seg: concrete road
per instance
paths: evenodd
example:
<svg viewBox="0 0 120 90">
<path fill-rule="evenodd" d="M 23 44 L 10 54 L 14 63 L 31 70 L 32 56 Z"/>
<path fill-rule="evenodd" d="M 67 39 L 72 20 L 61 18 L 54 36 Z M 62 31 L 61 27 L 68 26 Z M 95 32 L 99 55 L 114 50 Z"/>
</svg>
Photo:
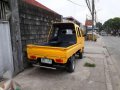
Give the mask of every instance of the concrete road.
<svg viewBox="0 0 120 90">
<path fill-rule="evenodd" d="M 111 84 L 109 78 L 108 68 L 105 66 L 107 66 L 106 62 L 105 47 L 104 49 L 102 43 L 101 39 L 100 39 L 96 41 L 98 42 L 94 42 L 90 41 L 86 42 L 85 49 L 84 58 L 82 59 L 77 59 L 76 57 L 76 67 L 75 72 L 71 73 L 69 73 L 64 70 L 58 70 L 44 69 L 37 67 L 30 68 L 21 73 L 13 79 L 21 85 L 22 89 L 23 90 L 113 90 L 108 88 L 110 87 L 111 89 Z M 93 63 L 97 66 L 95 67 L 86 67 L 83 65 L 87 62 L 88 63 Z"/>
</svg>

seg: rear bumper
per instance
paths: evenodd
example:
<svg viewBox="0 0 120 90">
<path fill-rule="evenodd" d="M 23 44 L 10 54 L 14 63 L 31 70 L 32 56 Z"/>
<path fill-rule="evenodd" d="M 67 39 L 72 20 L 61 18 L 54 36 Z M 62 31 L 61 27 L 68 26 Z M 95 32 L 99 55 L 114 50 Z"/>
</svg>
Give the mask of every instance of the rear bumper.
<svg viewBox="0 0 120 90">
<path fill-rule="evenodd" d="M 43 56 L 45 57 L 41 56 L 39 57 L 36 55 L 30 55 L 32 56 L 28 56 L 28 59 L 31 63 L 33 60 L 33 62 L 37 61 L 41 61 L 41 58 L 44 58 L 52 60 L 54 62 L 63 64 L 67 63 L 67 60 L 69 60 L 65 57 L 55 56 L 57 57 L 53 57 L 45 56 L 47 57 Z"/>
<path fill-rule="evenodd" d="M 53 67 L 58 68 L 64 68 L 66 66 L 66 62 L 65 64 L 57 63 L 53 61 L 52 60 L 52 64 L 47 64 L 39 62 L 41 66 Z"/>
<path fill-rule="evenodd" d="M 38 60 L 36 60 L 28 59 L 28 62 L 32 64 L 37 64 L 38 62 Z"/>
<path fill-rule="evenodd" d="M 55 60 L 52 60 L 52 64 L 49 64 L 41 63 L 41 59 L 33 60 L 29 59 L 28 61 L 33 64 L 35 64 L 39 63 L 40 66 L 50 67 L 59 68 L 65 68 L 67 64 L 68 63 L 63 63 L 65 64 L 61 63 L 57 63 L 53 61 Z"/>
</svg>

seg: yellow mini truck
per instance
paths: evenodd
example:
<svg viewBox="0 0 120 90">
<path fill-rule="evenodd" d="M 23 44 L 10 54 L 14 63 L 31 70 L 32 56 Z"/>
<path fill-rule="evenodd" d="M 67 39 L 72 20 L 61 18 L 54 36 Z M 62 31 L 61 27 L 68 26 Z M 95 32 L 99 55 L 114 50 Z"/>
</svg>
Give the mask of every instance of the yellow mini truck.
<svg viewBox="0 0 120 90">
<path fill-rule="evenodd" d="M 41 45 L 35 45 L 31 44 L 27 45 L 27 54 L 29 62 L 34 63 L 39 63 L 40 65 L 41 66 L 52 67 L 56 68 L 63 67 L 69 72 L 73 72 L 75 69 L 75 56 L 77 54 L 81 60 L 83 56 L 84 46 L 84 38 L 82 34 L 82 31 L 80 27 L 74 23 L 70 22 L 67 23 L 54 23 L 48 37 L 48 42 Z"/>
</svg>

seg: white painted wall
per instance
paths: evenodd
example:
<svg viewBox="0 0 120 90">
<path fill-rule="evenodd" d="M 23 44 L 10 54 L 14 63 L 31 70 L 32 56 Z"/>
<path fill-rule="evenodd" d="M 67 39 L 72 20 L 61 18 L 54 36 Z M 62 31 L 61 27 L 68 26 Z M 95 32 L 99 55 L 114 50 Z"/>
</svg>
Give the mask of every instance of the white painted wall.
<svg viewBox="0 0 120 90">
<path fill-rule="evenodd" d="M 13 59 L 12 54 L 11 41 L 10 32 L 9 23 L 7 22 L 0 22 L 0 76 L 4 76 L 6 78 L 11 78 L 13 73 Z"/>
</svg>

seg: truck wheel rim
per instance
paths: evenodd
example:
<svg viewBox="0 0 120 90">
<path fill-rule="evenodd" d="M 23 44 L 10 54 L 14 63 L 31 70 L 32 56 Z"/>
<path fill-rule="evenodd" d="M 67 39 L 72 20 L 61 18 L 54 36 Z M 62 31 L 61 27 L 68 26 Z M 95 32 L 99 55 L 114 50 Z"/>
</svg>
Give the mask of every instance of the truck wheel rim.
<svg viewBox="0 0 120 90">
<path fill-rule="evenodd" d="M 73 63 L 72 67 L 74 70 L 75 66 L 75 61 L 73 59 Z"/>
</svg>

